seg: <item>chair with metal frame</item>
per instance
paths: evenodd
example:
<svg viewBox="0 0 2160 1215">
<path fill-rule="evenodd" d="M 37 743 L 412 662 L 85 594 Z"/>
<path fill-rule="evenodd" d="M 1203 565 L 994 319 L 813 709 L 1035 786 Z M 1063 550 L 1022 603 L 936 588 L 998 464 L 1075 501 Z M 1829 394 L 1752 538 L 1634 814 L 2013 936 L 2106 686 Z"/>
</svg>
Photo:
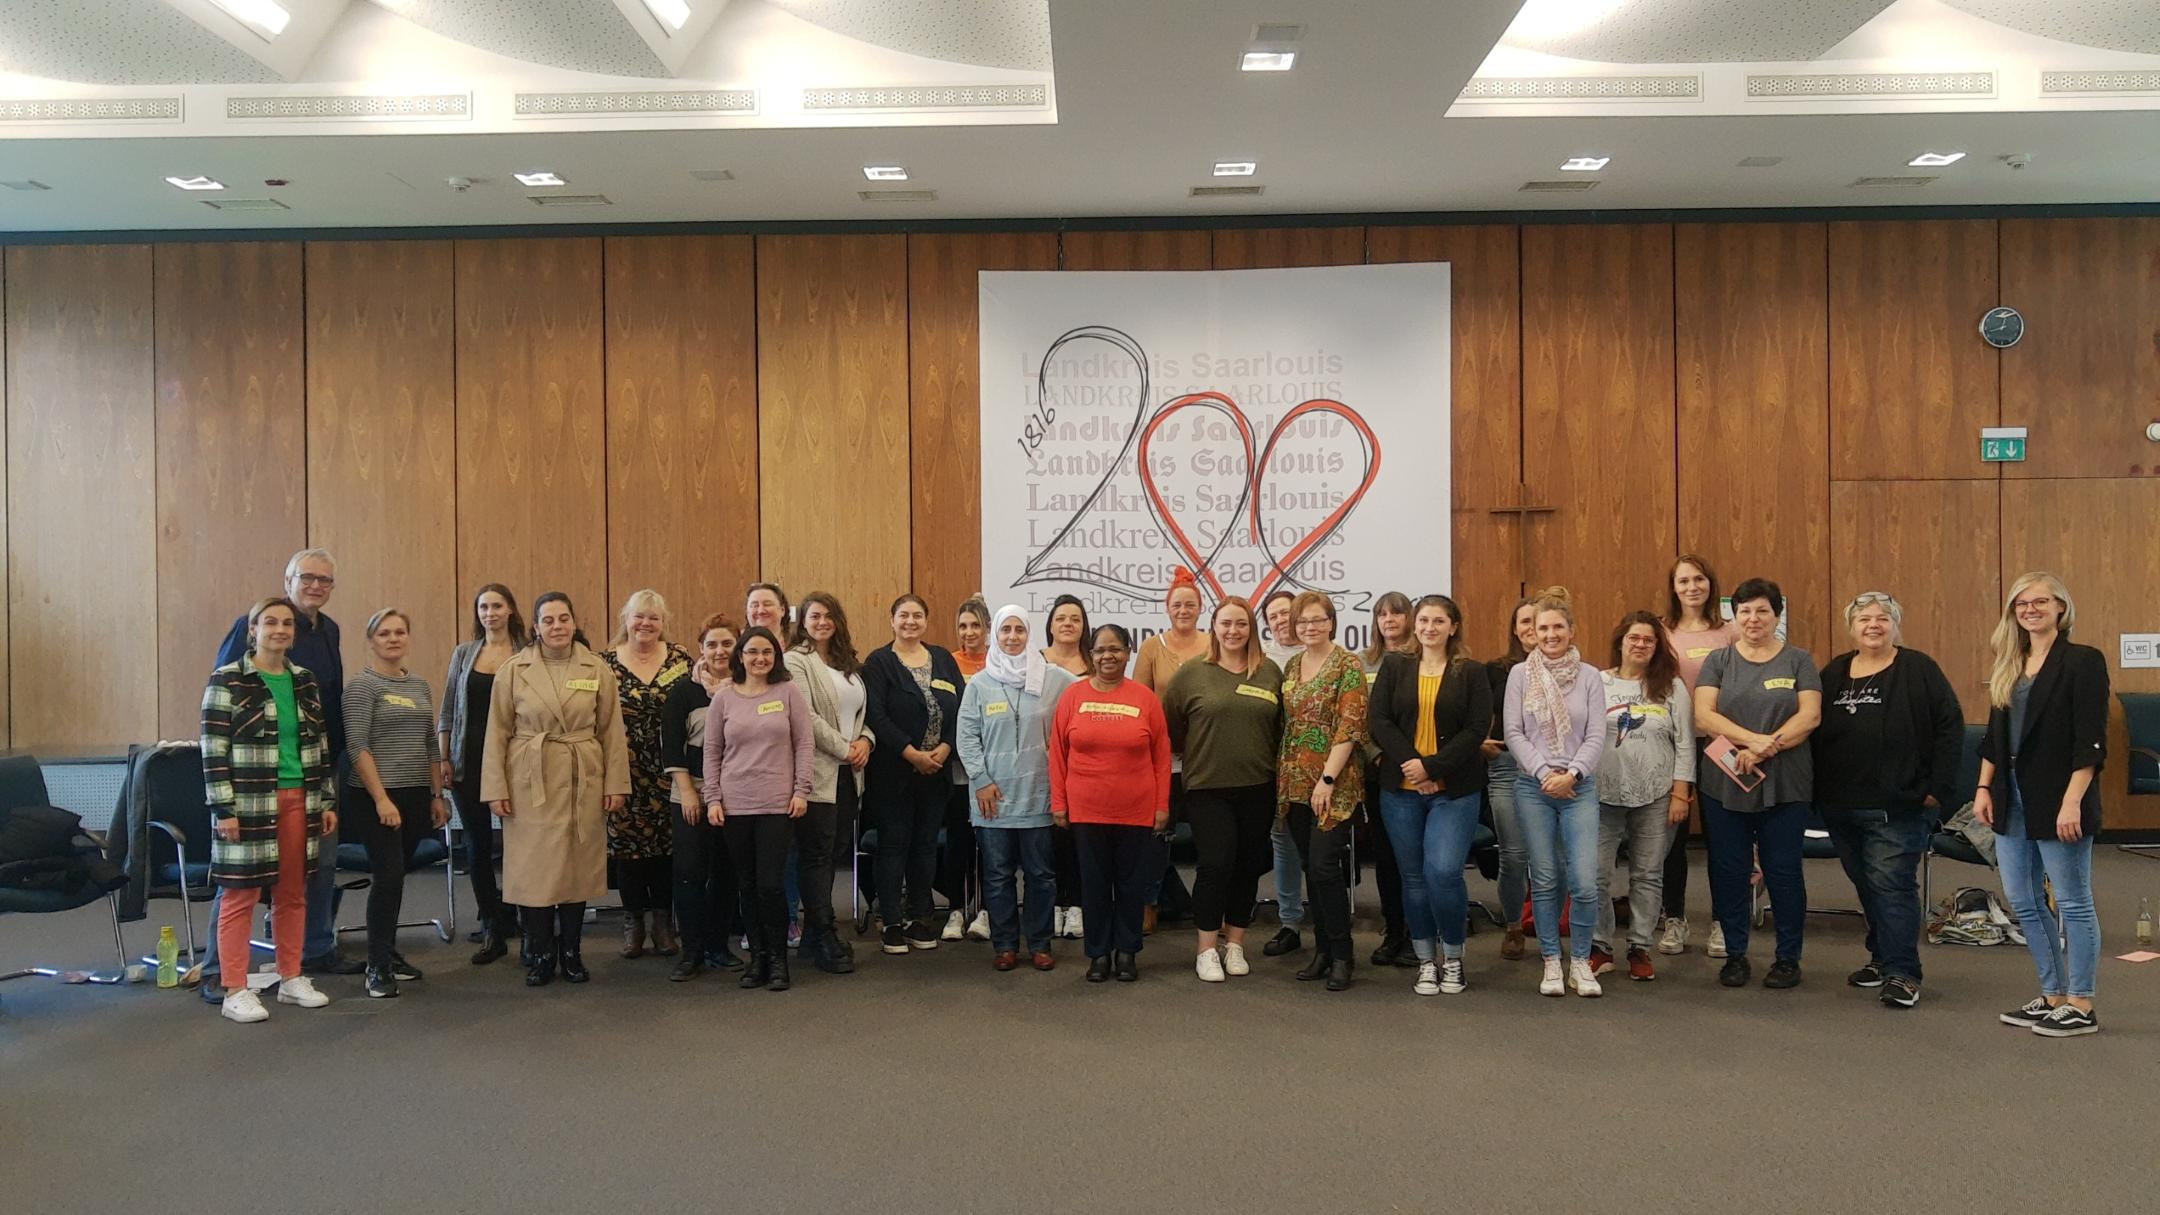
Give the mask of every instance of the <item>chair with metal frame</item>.
<svg viewBox="0 0 2160 1215">
<path fill-rule="evenodd" d="M 212 816 L 205 795 L 199 743 L 173 742 L 130 748 L 128 783 L 121 797 L 141 807 L 144 821 L 138 836 L 144 841 L 143 894 L 147 899 L 174 898 L 182 903 L 184 926 L 183 968 L 191 968 L 201 957 L 193 919 L 193 905 L 213 899 L 218 891 L 211 877 Z M 145 957 L 144 964 L 154 964 L 155 958 Z"/>
<path fill-rule="evenodd" d="M 455 821 L 455 816 L 435 833 L 420 840 L 407 867 L 407 875 L 440 865 L 444 876 L 447 906 L 445 917 L 399 922 L 397 929 L 432 928 L 442 942 L 453 943 L 457 927 L 456 868 L 452 861 L 455 854 L 451 833 Z M 371 873 L 366 846 L 362 843 L 340 841 L 334 861 L 341 872 Z M 373 884 L 371 876 L 339 883 L 339 889 L 346 892 L 365 891 Z M 341 924 L 335 929 L 339 935 L 366 932 L 365 922 L 358 924 Z M 367 807 L 358 807 L 352 813 L 373 813 Z"/>
<path fill-rule="evenodd" d="M 2142 693 L 2122 692 L 2117 694 L 2124 711 L 2127 741 L 2126 774 L 2129 795 L 2135 797 L 2160 795 L 2160 693 Z M 2150 858 L 2160 858 L 2160 843 L 2137 842 L 2117 845 L 2120 851 Z"/>
<path fill-rule="evenodd" d="M 117 968 L 111 973 L 75 971 L 37 963 L 0 973 L 0 982 L 30 977 L 81 977 L 77 980 L 105 986 L 124 982 L 127 964 L 118 911 L 118 890 L 127 883 L 123 872 L 104 882 L 90 875 L 71 888 L 62 890 L 37 890 L 0 886 L 0 914 L 46 914 L 73 910 L 104 898 L 113 926 Z M 0 810 L 49 805 L 49 796 L 36 758 L 26 754 L 0 756 Z M 75 847 L 86 856 L 105 861 L 107 849 L 103 834 L 82 828 L 75 836 Z"/>
</svg>

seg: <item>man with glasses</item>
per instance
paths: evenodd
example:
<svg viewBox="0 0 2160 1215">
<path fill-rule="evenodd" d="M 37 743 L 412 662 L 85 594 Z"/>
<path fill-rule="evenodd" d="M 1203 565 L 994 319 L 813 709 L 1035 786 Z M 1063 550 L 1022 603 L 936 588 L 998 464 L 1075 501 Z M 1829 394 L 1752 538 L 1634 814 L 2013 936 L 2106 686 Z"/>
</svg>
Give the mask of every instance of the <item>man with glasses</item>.
<svg viewBox="0 0 2160 1215">
<path fill-rule="evenodd" d="M 314 674 L 319 687 L 329 740 L 331 766 L 341 770 L 345 757 L 345 730 L 342 706 L 343 671 L 339 625 L 323 611 L 335 586 L 335 562 L 328 550 L 311 547 L 293 555 L 285 570 L 284 592 L 299 607 L 295 639 L 287 655 L 290 661 Z M 334 913 L 337 831 L 334 811 L 327 822 L 317 869 L 309 879 L 307 891 L 307 937 L 304 947 L 303 970 L 310 974 L 358 975 L 365 967 L 361 958 L 342 955 L 337 948 Z M 219 971 L 216 937 L 213 933 L 200 963 L 202 1000 L 220 1005 L 224 992 L 210 977 Z M 247 620 L 243 612 L 221 644 L 213 668 L 236 661 L 248 650 Z M 211 924 L 217 923 L 222 901 L 222 891 L 211 901 Z"/>
</svg>

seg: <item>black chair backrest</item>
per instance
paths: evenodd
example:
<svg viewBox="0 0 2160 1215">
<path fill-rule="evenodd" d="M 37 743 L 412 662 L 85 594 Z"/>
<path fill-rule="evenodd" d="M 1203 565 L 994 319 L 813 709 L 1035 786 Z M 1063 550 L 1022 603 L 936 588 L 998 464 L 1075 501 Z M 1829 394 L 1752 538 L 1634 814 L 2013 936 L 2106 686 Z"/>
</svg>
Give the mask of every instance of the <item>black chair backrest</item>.
<svg viewBox="0 0 2160 1215">
<path fill-rule="evenodd" d="M 186 860 L 197 863 L 209 863 L 211 848 L 211 811 L 207 804 L 200 749 L 196 743 L 166 747 L 144 760 L 143 776 L 148 786 L 148 820 L 169 823 L 179 828 L 187 841 Z M 162 856 L 169 844 L 152 843 L 153 856 Z"/>
<path fill-rule="evenodd" d="M 2128 746 L 2132 748 L 2160 754 L 2160 693 L 2142 693 L 2124 692 L 2118 694 L 2124 710 Z M 2157 762 L 2134 754 L 2127 767 L 2135 778 L 2138 774 L 2153 772 Z"/>
<path fill-rule="evenodd" d="M 1958 812 L 1963 805 L 1972 801 L 1978 785 L 1981 747 L 1984 741 L 1986 730 L 1984 725 L 1967 724 L 1964 728 L 1957 787 L 1959 804 L 1941 808 L 1939 819 L 1946 819 Z"/>
<path fill-rule="evenodd" d="M 48 791 L 39 762 L 27 752 L 0 756 L 0 810 L 29 806 L 43 807 L 50 804 Z"/>
</svg>

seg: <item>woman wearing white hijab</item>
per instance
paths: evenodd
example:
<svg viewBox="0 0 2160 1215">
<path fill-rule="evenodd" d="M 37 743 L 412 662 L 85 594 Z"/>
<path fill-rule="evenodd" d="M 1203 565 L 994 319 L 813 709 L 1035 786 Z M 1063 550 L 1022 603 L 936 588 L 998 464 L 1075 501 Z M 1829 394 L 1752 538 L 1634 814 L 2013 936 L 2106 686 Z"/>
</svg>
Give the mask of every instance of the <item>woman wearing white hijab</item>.
<svg viewBox="0 0 2160 1215">
<path fill-rule="evenodd" d="M 1048 739 L 1058 699 L 1076 677 L 1049 663 L 1030 645 L 1027 617 L 1020 607 L 1008 604 L 995 613 L 984 669 L 969 680 L 963 695 L 957 723 L 957 754 L 968 776 L 971 818 L 980 846 L 984 899 L 997 971 L 1016 969 L 1023 936 L 1016 879 L 1025 872 L 1026 943 L 1032 948 L 1032 966 L 1045 972 L 1055 966 L 1051 948 L 1056 887 L 1052 856 Z"/>
</svg>

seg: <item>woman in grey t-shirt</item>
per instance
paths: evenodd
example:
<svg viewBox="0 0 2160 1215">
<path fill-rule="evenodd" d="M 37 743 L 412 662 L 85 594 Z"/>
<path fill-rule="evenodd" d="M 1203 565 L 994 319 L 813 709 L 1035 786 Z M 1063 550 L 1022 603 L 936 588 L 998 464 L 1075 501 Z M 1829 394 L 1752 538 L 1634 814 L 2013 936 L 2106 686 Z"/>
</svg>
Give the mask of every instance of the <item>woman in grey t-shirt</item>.
<svg viewBox="0 0 2160 1215">
<path fill-rule="evenodd" d="M 1803 833 L 1813 795 L 1812 755 L 1806 740 L 1821 721 L 1821 682 L 1811 656 L 1775 636 L 1784 601 L 1777 583 L 1751 578 L 1737 586 L 1733 598 L 1739 641 L 1706 657 L 1693 696 L 1696 723 L 1705 731 L 1734 745 L 1738 779 L 1716 761 L 1717 741 L 1699 774 L 1699 794 L 1707 833 L 1713 900 L 1729 955 L 1719 979 L 1727 987 L 1745 986 L 1752 974 L 1748 958 L 1751 867 L 1758 851 L 1777 931 L 1775 959 L 1763 982 L 1766 987 L 1789 988 L 1799 984 L 1806 897 L 1802 866 Z"/>
</svg>

